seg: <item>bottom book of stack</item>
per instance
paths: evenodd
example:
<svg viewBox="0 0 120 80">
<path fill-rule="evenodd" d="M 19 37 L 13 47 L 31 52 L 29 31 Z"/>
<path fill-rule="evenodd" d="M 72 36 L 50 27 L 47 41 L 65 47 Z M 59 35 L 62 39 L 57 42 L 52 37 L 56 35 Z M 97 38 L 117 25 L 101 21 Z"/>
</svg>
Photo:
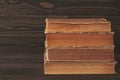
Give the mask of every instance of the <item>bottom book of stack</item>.
<svg viewBox="0 0 120 80">
<path fill-rule="evenodd" d="M 45 59 L 44 62 L 44 70 L 45 74 L 113 74 L 117 73 L 115 71 L 115 66 L 116 62 L 114 61 L 48 61 L 44 58 Z"/>
</svg>

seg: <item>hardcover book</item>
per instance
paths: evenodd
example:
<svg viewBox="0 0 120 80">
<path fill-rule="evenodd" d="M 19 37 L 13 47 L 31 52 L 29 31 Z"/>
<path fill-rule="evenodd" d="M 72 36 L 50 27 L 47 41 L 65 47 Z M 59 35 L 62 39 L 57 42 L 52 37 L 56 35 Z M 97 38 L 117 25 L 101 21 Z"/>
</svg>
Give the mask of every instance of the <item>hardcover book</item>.
<svg viewBox="0 0 120 80">
<path fill-rule="evenodd" d="M 52 48 L 47 48 L 46 50 L 46 54 L 45 52 L 47 59 L 47 61 L 112 61 L 110 60 L 114 61 L 114 47 L 84 47 L 86 48 L 78 47 L 56 47 Z"/>
<path fill-rule="evenodd" d="M 103 61 L 98 62 L 94 62 L 93 60 L 93 62 L 85 61 L 79 62 L 81 61 L 73 61 L 75 62 L 69 61 L 64 62 L 66 61 L 55 62 L 57 61 L 49 61 L 51 62 L 47 61 L 49 62 L 46 61 L 44 65 L 44 68 L 45 74 L 113 74 L 117 73 L 115 71 L 115 66 L 116 62 L 107 62 L 109 61 L 105 62 L 104 61 L 102 62 Z"/>
<path fill-rule="evenodd" d="M 100 33 L 47 33 L 46 36 L 46 42 L 45 46 L 48 47 L 59 47 L 59 46 L 63 47 L 67 47 L 72 46 L 72 47 L 76 46 L 74 47 L 89 46 L 114 46 L 113 43 L 113 34 L 115 33 L 111 32 L 103 33 L 98 32 Z"/>
<path fill-rule="evenodd" d="M 45 32 L 49 33 L 54 32 L 110 32 L 111 30 L 111 23 L 105 19 L 103 18 L 94 18 L 88 19 L 90 18 L 78 19 L 67 19 L 69 18 L 65 19 L 57 19 L 47 18 L 46 21 L 46 27 Z"/>
</svg>

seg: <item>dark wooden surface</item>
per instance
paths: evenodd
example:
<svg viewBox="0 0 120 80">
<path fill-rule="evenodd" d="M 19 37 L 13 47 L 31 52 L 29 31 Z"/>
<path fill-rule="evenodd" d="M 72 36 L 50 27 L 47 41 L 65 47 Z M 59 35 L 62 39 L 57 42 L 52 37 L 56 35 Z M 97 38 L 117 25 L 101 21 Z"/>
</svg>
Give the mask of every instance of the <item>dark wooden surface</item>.
<svg viewBox="0 0 120 80">
<path fill-rule="evenodd" d="M 0 0 L 0 80 L 119 80 L 120 78 L 120 11 L 119 0 Z M 114 37 L 115 49 L 115 59 L 119 62 L 116 66 L 116 68 L 117 74 L 113 75 L 44 75 L 43 63 L 44 45 L 45 36 L 44 31 L 45 27 L 45 23 L 44 21 L 46 17 L 52 17 L 57 18 L 61 17 L 70 18 L 93 17 L 104 17 L 111 21 L 112 23 L 112 29 L 115 33 Z M 47 5 L 43 4 L 47 1 Z M 39 5 L 42 4 L 44 5 Z"/>
</svg>

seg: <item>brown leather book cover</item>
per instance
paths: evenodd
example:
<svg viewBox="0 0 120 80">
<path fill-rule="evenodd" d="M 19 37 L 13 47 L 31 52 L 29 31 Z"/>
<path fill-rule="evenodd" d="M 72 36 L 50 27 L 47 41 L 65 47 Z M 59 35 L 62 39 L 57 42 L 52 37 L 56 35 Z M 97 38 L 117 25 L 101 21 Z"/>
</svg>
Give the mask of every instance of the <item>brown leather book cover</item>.
<svg viewBox="0 0 120 80">
<path fill-rule="evenodd" d="M 89 46 L 113 46 L 113 34 L 115 33 L 111 32 L 105 33 L 101 32 L 103 33 L 47 33 L 46 35 L 46 39 L 45 46 L 48 47 L 61 47 L 59 46 L 63 47 L 67 47 L 71 46 L 74 47 Z"/>
<path fill-rule="evenodd" d="M 109 61 L 114 60 L 114 47 L 102 47 L 96 48 L 98 47 L 91 47 L 93 48 L 89 47 L 84 48 L 78 47 L 56 47 L 52 48 L 46 48 L 46 56 L 48 61 L 87 61 L 85 60 L 94 61 Z"/>
<path fill-rule="evenodd" d="M 111 30 L 111 23 L 105 19 L 103 18 L 87 18 L 81 19 L 83 18 L 79 19 L 67 19 L 69 18 L 65 19 L 56 19 L 52 18 L 54 19 L 50 18 L 47 18 L 46 21 L 46 27 L 45 31 L 46 33 L 57 32 L 110 32 Z"/>
<path fill-rule="evenodd" d="M 111 62 L 107 61 L 103 62 L 105 61 L 101 62 L 103 61 L 98 62 L 92 61 L 94 62 L 88 61 L 81 61 L 83 62 L 77 61 L 79 62 L 75 61 L 65 61 L 67 62 L 63 61 L 60 62 L 56 61 L 46 61 L 44 65 L 44 68 L 45 74 L 113 74 L 117 73 L 115 71 L 115 66 L 116 62 L 112 61 Z"/>
</svg>

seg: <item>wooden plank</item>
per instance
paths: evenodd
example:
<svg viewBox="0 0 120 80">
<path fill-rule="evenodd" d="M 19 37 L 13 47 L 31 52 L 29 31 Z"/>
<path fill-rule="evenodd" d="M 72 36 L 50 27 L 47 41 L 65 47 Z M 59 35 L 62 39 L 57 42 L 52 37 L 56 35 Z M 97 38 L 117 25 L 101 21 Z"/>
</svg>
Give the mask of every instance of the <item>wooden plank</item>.
<svg viewBox="0 0 120 80">
<path fill-rule="evenodd" d="M 22 75 L 24 76 L 12 75 L 2 75 L 2 77 L 0 77 L 1 80 L 10 80 L 8 79 L 13 80 L 17 80 L 15 79 L 20 80 L 45 80 L 41 77 L 43 76 L 35 76 L 31 75 L 31 78 L 28 74 L 28 76 Z"/>
<path fill-rule="evenodd" d="M 0 62 L 1 66 L 3 64 L 9 63 L 10 64 L 15 63 L 13 64 L 17 64 L 20 63 L 18 64 L 24 63 L 28 63 L 26 64 L 30 63 L 29 64 L 35 63 L 39 63 L 38 64 L 42 62 L 43 62 L 43 55 L 41 54 L 39 54 L 33 57 L 34 56 L 28 56 L 32 54 L 29 54 L 25 56 L 24 55 L 18 56 L 19 54 L 18 55 L 10 56 L 1 56 L 0 58 Z M 17 54 L 17 53 L 16 52 L 16 54 Z"/>
<path fill-rule="evenodd" d="M 19 64 L 21 63 L 17 63 L 15 64 L 1 64 L 0 75 L 0 79 L 6 80 L 7 79 L 12 79 L 12 80 L 16 79 L 21 80 L 19 79 L 26 80 L 24 79 L 28 80 L 26 79 L 34 80 L 35 77 L 35 80 L 36 80 L 36 77 L 38 79 L 39 77 L 40 79 L 43 74 L 43 68 L 42 64 L 38 64 L 32 63 L 34 64 L 24 63 Z"/>
<path fill-rule="evenodd" d="M 30 38 L 35 37 L 42 37 L 40 38 L 44 37 L 44 33 L 42 33 L 38 31 L 20 31 L 16 32 L 18 31 L 14 31 L 10 32 L 8 31 L 6 32 L 0 32 L 0 37 L 32 37 Z"/>
<path fill-rule="evenodd" d="M 41 32 L 39 33 L 44 32 L 45 25 L 44 24 L 42 25 L 19 25 L 21 24 L 17 25 L 18 24 L 14 25 L 16 24 L 11 25 L 7 25 L 7 23 L 3 25 L 0 25 L 0 32 L 5 32 L 18 31 L 16 32 L 20 31 L 18 32 L 23 31 L 38 31 Z"/>
<path fill-rule="evenodd" d="M 79 14 L 84 15 L 82 14 L 87 15 L 92 15 L 90 14 L 95 15 L 93 14 L 100 15 L 113 15 L 115 16 L 120 14 L 116 13 L 119 11 L 118 6 L 119 8 L 118 0 L 112 0 L 106 1 L 108 0 L 103 1 L 105 0 L 100 1 L 100 0 L 99 1 L 93 0 L 92 1 L 86 0 L 85 1 L 83 0 L 76 1 L 72 0 L 68 1 L 70 0 L 60 1 L 62 0 L 52 1 L 35 1 L 33 0 L 21 1 L 17 3 L 17 0 L 16 2 L 14 1 L 10 1 L 2 0 L 0 6 L 0 14 L 3 15 L 13 15 L 13 13 L 16 15 L 38 15 L 42 14 L 45 15 L 49 14 L 54 15 L 56 14 L 61 15 L 66 15 L 64 14 L 71 15 L 81 15 Z M 42 5 L 39 4 L 43 4 L 41 3 L 45 2 L 54 6 L 52 8 L 48 8 Z M 96 10 L 97 8 L 97 12 Z"/>
<path fill-rule="evenodd" d="M 46 23 L 44 21 L 45 17 L 43 16 L 0 16 L 0 24 L 3 25 L 14 25 L 18 26 L 23 25 L 28 25 L 32 26 L 37 25 L 42 25 Z"/>
</svg>

